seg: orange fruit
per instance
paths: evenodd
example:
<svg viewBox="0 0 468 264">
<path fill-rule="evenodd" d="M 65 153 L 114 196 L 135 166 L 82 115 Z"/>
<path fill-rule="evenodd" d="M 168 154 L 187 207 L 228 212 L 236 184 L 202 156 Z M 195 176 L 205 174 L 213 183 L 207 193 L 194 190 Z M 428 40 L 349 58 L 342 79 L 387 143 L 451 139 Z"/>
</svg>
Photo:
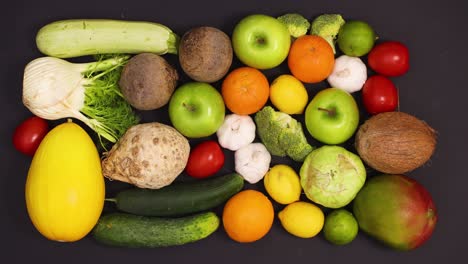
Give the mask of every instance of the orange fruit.
<svg viewBox="0 0 468 264">
<path fill-rule="evenodd" d="M 257 241 L 263 237 L 268 233 L 272 226 L 274 218 L 274 210 L 271 201 L 261 192 L 254 190 L 245 190 L 238 193 L 229 199 L 225 205 L 223 212 L 222 219 L 224 228 L 229 237 L 237 242 L 246 243 Z"/>
<path fill-rule="evenodd" d="M 305 35 L 296 39 L 292 45 L 288 57 L 288 66 L 292 74 L 301 81 L 307 83 L 317 83 L 323 81 L 332 73 L 335 60 L 333 51 L 329 43 L 322 37 L 315 35 Z"/>
<path fill-rule="evenodd" d="M 269 97 L 269 82 L 263 73 L 257 69 L 250 67 L 242 67 L 234 70 L 227 75 L 222 84 L 222 96 L 227 107 L 233 113 L 241 115 L 249 115 L 258 112 L 266 103 Z"/>
</svg>

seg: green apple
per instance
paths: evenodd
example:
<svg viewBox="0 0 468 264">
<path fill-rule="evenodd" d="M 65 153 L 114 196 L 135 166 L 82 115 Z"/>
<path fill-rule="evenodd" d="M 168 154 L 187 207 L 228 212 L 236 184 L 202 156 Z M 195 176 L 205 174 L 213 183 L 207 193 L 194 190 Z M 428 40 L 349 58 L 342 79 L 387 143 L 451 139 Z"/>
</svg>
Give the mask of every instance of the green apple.
<svg viewBox="0 0 468 264">
<path fill-rule="evenodd" d="M 352 96 L 346 91 L 336 88 L 329 88 L 321 91 L 315 96 L 308 105 L 305 111 L 305 121 L 306 127 L 310 134 L 316 139 L 326 144 L 340 144 L 346 141 L 353 135 L 357 128 L 359 123 L 359 110 L 356 102 Z"/>
<path fill-rule="evenodd" d="M 326 145 L 312 151 L 306 158 L 300 169 L 300 175 L 301 185 L 308 199 L 327 208 L 340 208 L 345 206 L 351 202 L 356 196 L 363 186 L 366 180 L 366 170 L 360 157 L 340 146 L 328 146 Z"/>
<path fill-rule="evenodd" d="M 215 133 L 224 121 L 225 111 L 225 107 L 223 99 L 221 95 L 214 87 L 209 84 L 200 82 L 189 82 L 176 89 L 171 98 L 169 104 L 169 117 L 174 127 L 183 135 L 190 138 L 199 138 L 209 136 Z"/>
<path fill-rule="evenodd" d="M 235 27 L 233 31 L 232 38 L 233 50 L 239 60 L 248 66 L 259 69 L 271 69 L 281 64 L 287 57 L 291 43 L 291 38 L 288 30 L 286 26 L 274 17 L 260 14 L 253 14 L 242 19 Z"/>
</svg>

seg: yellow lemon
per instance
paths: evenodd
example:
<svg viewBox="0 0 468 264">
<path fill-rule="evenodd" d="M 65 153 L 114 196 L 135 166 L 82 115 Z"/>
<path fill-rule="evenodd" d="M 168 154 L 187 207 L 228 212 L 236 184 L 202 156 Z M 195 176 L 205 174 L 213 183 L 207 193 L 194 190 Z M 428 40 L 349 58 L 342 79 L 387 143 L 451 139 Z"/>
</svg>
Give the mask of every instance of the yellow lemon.
<svg viewBox="0 0 468 264">
<path fill-rule="evenodd" d="M 295 236 L 303 238 L 310 238 L 315 236 L 322 230 L 324 223 L 324 214 L 322 210 L 317 206 L 311 203 L 300 201 L 287 205 L 283 210 L 279 212 L 278 217 L 282 225 L 286 231 Z"/>
<path fill-rule="evenodd" d="M 302 82 L 293 76 L 288 74 L 278 76 L 271 84 L 270 87 L 270 99 L 273 105 L 280 111 L 289 114 L 302 114 L 307 104 L 308 100 L 308 94 L 306 89 Z"/>
<path fill-rule="evenodd" d="M 279 164 L 271 168 L 267 173 L 264 178 L 264 185 L 267 192 L 271 197 L 272 199 L 281 204 L 289 204 L 299 200 L 301 192 L 301 188 L 300 181 L 298 174 L 290 166 Z"/>
</svg>

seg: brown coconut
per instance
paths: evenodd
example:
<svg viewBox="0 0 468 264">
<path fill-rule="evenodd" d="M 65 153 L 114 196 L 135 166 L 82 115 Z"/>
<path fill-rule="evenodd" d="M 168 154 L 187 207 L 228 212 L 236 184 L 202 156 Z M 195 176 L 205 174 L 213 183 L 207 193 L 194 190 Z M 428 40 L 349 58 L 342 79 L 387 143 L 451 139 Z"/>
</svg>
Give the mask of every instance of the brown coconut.
<svg viewBox="0 0 468 264">
<path fill-rule="evenodd" d="M 436 145 L 436 131 L 423 121 L 409 114 L 401 112 L 384 112 L 376 115 L 367 120 L 359 129 L 356 135 L 355 146 L 359 155 L 367 165 L 381 172 L 391 174 L 403 174 L 419 167 L 426 163 L 430 158 L 434 152 Z"/>
</svg>

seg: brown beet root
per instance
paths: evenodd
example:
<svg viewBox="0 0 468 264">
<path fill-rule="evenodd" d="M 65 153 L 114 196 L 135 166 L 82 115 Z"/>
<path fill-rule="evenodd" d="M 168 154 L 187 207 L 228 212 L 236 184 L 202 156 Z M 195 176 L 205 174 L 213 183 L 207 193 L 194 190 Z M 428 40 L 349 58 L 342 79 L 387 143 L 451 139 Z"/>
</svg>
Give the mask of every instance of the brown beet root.
<svg viewBox="0 0 468 264">
<path fill-rule="evenodd" d="M 164 58 L 158 55 L 150 53 L 141 53 L 131 58 L 123 69 L 119 83 L 124 98 L 135 108 L 139 110 L 152 110 L 160 108 L 167 104 L 176 87 L 179 76 L 175 68 L 170 65 Z"/>
<path fill-rule="evenodd" d="M 233 56 L 233 52 L 230 38 L 222 31 L 216 28 L 203 26 L 191 29 L 182 36 L 179 47 L 179 62 L 184 72 L 195 81 L 211 83 L 219 80 L 226 75 L 232 63 Z"/>
<path fill-rule="evenodd" d="M 356 135 L 355 146 L 359 155 L 367 165 L 381 172 L 392 174 L 402 174 L 413 170 L 425 164 L 431 158 L 436 146 L 436 134 L 434 130 L 423 121 L 411 115 L 401 112 L 387 112 L 375 115 L 366 121 L 359 129 Z"/>
</svg>

